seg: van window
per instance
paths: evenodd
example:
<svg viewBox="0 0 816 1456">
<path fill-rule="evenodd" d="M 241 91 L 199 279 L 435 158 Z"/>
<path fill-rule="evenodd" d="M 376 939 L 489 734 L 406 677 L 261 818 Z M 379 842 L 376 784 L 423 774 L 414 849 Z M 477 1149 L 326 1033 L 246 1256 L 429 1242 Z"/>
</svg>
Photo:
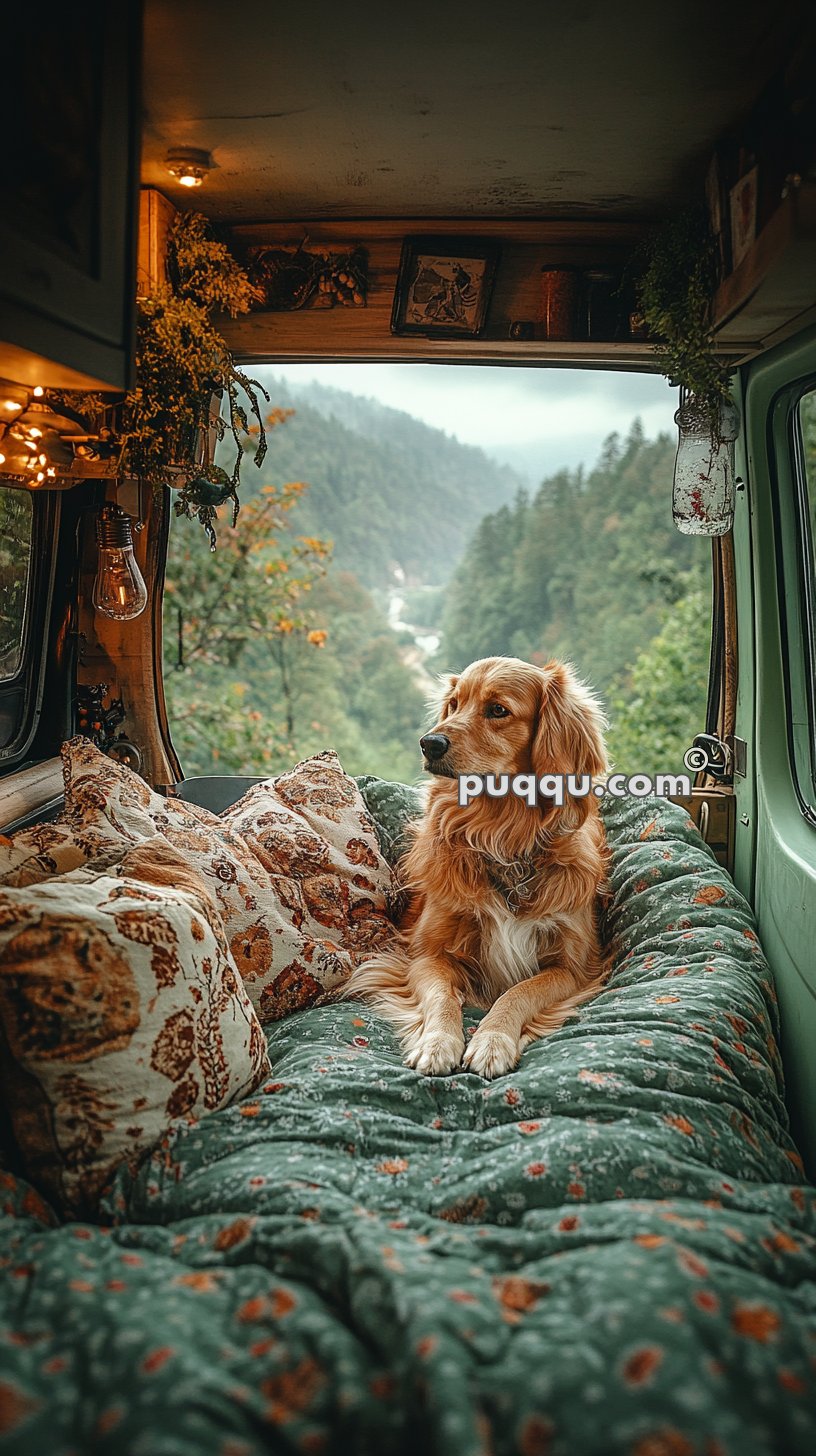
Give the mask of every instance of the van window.
<svg viewBox="0 0 816 1456">
<path fill-rule="evenodd" d="M 227 773 L 272 774 L 331 744 L 348 771 L 410 781 L 421 771 L 418 738 L 441 673 L 461 671 L 472 660 L 501 653 L 540 663 L 566 657 L 601 696 L 610 718 L 609 751 L 616 768 L 626 773 L 679 773 L 692 738 L 705 727 L 711 619 L 711 548 L 708 539 L 680 535 L 671 524 L 670 499 L 676 440 L 673 424 L 676 396 L 661 378 L 613 373 L 414 364 L 252 366 L 271 397 L 269 449 L 259 470 L 246 470 L 237 529 L 222 509 L 215 555 L 197 524 L 175 520 L 170 535 L 164 608 L 164 681 L 171 732 L 185 774 Z"/>
<path fill-rule="evenodd" d="M 812 386 L 799 397 L 794 445 L 798 477 L 800 556 L 800 590 L 803 661 L 803 676 L 801 696 L 802 710 L 794 709 L 793 735 L 795 767 L 802 797 L 812 805 L 816 802 L 816 387 Z"/>
<path fill-rule="evenodd" d="M 31 555 L 33 508 L 31 495 L 26 491 L 3 487 L 0 491 L 0 682 L 8 681 L 17 676 L 22 666 L 28 609 Z"/>
</svg>

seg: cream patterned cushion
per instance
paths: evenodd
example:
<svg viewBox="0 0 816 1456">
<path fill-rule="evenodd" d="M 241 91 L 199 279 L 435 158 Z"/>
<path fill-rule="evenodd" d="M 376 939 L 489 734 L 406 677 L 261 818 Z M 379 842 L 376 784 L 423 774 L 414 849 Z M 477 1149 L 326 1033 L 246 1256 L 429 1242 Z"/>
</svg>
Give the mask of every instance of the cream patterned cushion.
<svg viewBox="0 0 816 1456">
<path fill-rule="evenodd" d="M 235 968 L 214 901 L 166 841 L 154 838 L 104 875 L 81 869 L 34 887 L 0 889 L 0 1078 L 19 1149 L 30 1179 L 68 1216 L 92 1216 L 103 1188 L 121 1161 L 135 1164 L 175 1117 L 194 1118 L 251 1094 L 270 1071 L 264 1035 Z"/>
<path fill-rule="evenodd" d="M 339 986 L 357 961 L 388 944 L 396 933 L 387 912 L 392 888 L 391 870 L 380 853 L 376 832 L 356 783 L 345 773 L 335 752 L 325 751 L 258 785 L 222 817 L 182 800 L 160 796 L 128 768 L 108 758 L 81 736 L 62 746 L 66 808 L 57 823 L 23 831 L 0 845 L 0 882 L 24 887 L 83 866 L 102 872 L 130 848 L 160 833 L 200 875 L 216 900 L 237 965 L 262 1021 L 271 1021 L 322 999 Z"/>
<path fill-rule="evenodd" d="M 268 868 L 281 916 L 268 935 L 262 922 L 246 937 L 241 931 L 230 936 L 231 949 L 263 1021 L 272 1019 L 322 999 L 324 993 L 342 985 L 353 965 L 391 944 L 396 931 L 387 911 L 393 891 L 392 874 L 379 849 L 376 831 L 356 783 L 344 771 L 335 752 L 327 750 L 297 764 L 291 771 L 256 785 L 222 816 Z M 258 942 L 262 941 L 267 964 L 262 968 Z"/>
</svg>

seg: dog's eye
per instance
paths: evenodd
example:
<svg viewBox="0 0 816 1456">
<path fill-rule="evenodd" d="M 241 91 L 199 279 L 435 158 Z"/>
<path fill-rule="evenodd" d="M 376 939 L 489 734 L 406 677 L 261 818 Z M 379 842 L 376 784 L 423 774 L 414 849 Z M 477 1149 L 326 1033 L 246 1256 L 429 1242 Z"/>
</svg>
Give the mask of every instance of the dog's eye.
<svg viewBox="0 0 816 1456">
<path fill-rule="evenodd" d="M 497 702 L 489 703 L 486 709 L 485 716 L 489 718 L 504 718 L 510 715 L 509 710 L 503 705 Z"/>
<path fill-rule="evenodd" d="M 450 713 L 457 711 L 458 701 L 455 697 L 448 702 L 447 707 L 447 711 Z"/>
</svg>

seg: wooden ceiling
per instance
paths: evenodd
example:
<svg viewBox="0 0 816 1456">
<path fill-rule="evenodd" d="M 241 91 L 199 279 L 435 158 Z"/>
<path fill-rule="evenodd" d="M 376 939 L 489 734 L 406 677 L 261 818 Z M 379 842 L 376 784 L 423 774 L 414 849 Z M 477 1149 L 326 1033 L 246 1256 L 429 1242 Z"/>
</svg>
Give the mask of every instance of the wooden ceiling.
<svg viewBox="0 0 816 1456">
<path fill-rule="evenodd" d="M 763 0 L 692 0 L 670 6 L 661 0 L 516 0 L 395 4 L 362 0 L 351 6 L 319 0 L 287 5 L 254 0 L 228 6 L 209 0 L 146 0 L 144 182 L 189 205 L 190 195 L 172 181 L 162 162 L 169 147 L 192 146 L 212 152 L 216 167 L 194 199 L 201 209 L 228 222 L 286 219 L 471 217 L 646 220 L 681 202 L 700 178 L 715 140 L 739 121 L 788 54 L 807 5 Z"/>
</svg>

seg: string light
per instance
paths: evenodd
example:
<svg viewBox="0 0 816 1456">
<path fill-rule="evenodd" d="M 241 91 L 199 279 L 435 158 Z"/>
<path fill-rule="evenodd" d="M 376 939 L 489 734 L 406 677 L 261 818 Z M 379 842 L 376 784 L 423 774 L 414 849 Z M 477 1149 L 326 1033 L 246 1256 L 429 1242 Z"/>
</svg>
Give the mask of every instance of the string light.
<svg viewBox="0 0 816 1456">
<path fill-rule="evenodd" d="M 81 454 L 96 460 L 93 444 L 98 438 L 93 434 L 83 435 L 78 433 L 82 428 L 69 408 L 67 415 L 62 413 L 58 399 L 49 398 L 46 388 L 40 385 L 31 387 L 0 379 L 0 472 L 4 478 L 21 480 L 33 488 L 44 483 L 55 486 L 59 478 L 75 474 L 75 464 Z M 98 440 L 108 433 L 100 428 Z"/>
</svg>

